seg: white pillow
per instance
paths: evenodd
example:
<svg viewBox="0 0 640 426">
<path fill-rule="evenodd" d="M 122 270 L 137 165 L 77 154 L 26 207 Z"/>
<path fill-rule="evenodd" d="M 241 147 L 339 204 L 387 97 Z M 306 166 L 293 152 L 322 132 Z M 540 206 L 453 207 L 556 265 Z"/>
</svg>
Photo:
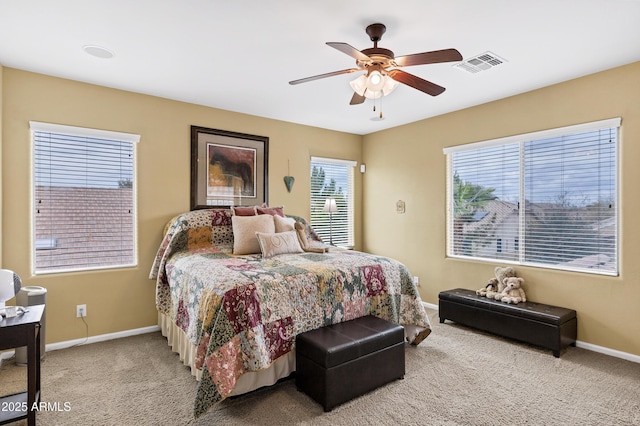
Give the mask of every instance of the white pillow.
<svg viewBox="0 0 640 426">
<path fill-rule="evenodd" d="M 303 251 L 298 240 L 296 230 L 292 231 L 277 233 L 266 233 L 256 232 L 256 236 L 259 243 L 263 258 L 269 258 L 278 254 L 297 253 L 302 253 Z"/>
<path fill-rule="evenodd" d="M 291 218 L 282 217 L 278 215 L 273 216 L 275 227 L 275 232 L 280 233 L 295 230 L 295 219 Z"/>
<path fill-rule="evenodd" d="M 234 216 L 231 217 L 234 236 L 233 254 L 239 255 L 248 254 L 260 253 L 260 245 L 256 236 L 256 232 L 271 233 L 275 233 L 275 228 L 273 216 L 269 215 L 247 216 Z"/>
</svg>

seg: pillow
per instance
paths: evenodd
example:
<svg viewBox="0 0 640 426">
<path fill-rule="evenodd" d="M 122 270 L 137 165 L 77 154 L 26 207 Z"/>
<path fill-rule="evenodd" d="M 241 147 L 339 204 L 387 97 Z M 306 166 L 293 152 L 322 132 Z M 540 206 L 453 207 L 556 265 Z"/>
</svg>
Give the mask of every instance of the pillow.
<svg viewBox="0 0 640 426">
<path fill-rule="evenodd" d="M 256 215 L 256 210 L 255 206 L 234 206 L 231 208 L 234 216 L 252 216 Z"/>
<path fill-rule="evenodd" d="M 295 227 L 298 239 L 303 251 L 307 252 L 324 253 L 329 251 L 329 248 L 322 243 L 315 240 L 309 240 L 307 236 L 307 225 L 296 220 Z"/>
<path fill-rule="evenodd" d="M 295 219 L 292 218 L 282 217 L 278 215 L 273 216 L 275 227 L 275 232 L 278 233 L 284 232 L 291 231 L 295 230 L 294 226 L 295 224 Z"/>
<path fill-rule="evenodd" d="M 283 206 L 275 207 L 268 207 L 262 206 L 264 207 L 256 207 L 257 214 L 259 215 L 268 214 L 273 216 L 278 215 L 282 217 L 285 217 L 284 211 L 284 207 Z"/>
<path fill-rule="evenodd" d="M 258 216 L 233 216 L 232 219 L 233 235 L 234 233 L 233 254 L 238 255 L 260 253 L 260 245 L 256 236 L 256 232 L 271 233 L 275 233 L 275 227 L 273 218 L 269 215 L 262 215 Z"/>
<path fill-rule="evenodd" d="M 296 222 L 294 226 L 296 231 L 299 242 L 301 246 L 304 250 L 306 250 L 308 246 L 308 242 L 306 232 L 306 227 L 303 223 L 299 222 Z"/>
<path fill-rule="evenodd" d="M 224 226 L 232 226 L 231 220 L 232 212 L 227 209 L 213 209 L 211 216 L 211 227 Z"/>
<path fill-rule="evenodd" d="M 298 240 L 296 231 L 287 231 L 289 232 L 273 233 L 268 233 L 256 232 L 256 236 L 262 253 L 263 258 L 269 258 L 279 254 L 296 253 L 302 253 L 303 251 Z"/>
</svg>

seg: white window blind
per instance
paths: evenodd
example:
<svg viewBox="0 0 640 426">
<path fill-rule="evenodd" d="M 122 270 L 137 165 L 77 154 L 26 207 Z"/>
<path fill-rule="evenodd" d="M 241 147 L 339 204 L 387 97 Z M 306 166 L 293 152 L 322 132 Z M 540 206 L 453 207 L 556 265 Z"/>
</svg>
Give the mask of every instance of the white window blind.
<svg viewBox="0 0 640 426">
<path fill-rule="evenodd" d="M 34 239 L 33 269 L 35 274 L 132 266 L 136 264 L 135 221 L 135 142 L 139 141 L 138 135 L 89 129 L 35 122 L 31 122 L 33 149 Z"/>
<path fill-rule="evenodd" d="M 447 149 L 449 173 L 448 252 L 450 256 L 476 258 L 567 270 L 618 275 L 617 147 L 620 118 L 456 147 Z"/>
<path fill-rule="evenodd" d="M 311 180 L 310 213 L 310 224 L 325 243 L 331 242 L 335 245 L 351 247 L 354 245 L 354 168 L 357 163 L 353 161 L 316 157 L 312 157 L 310 165 Z M 324 209 L 327 199 L 335 199 L 337 211 L 333 213 L 325 212 Z"/>
</svg>

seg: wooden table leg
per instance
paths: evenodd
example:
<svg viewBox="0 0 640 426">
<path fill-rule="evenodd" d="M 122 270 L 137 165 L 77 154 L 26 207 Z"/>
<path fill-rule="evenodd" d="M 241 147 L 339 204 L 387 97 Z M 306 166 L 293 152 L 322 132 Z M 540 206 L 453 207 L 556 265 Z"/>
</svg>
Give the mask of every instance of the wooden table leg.
<svg viewBox="0 0 640 426">
<path fill-rule="evenodd" d="M 40 364 L 40 326 L 34 323 L 32 330 L 28 331 L 27 350 L 27 374 L 28 378 L 27 395 L 27 406 L 28 404 L 27 423 L 30 426 L 35 426 L 37 409 L 39 384 L 40 378 Z"/>
</svg>

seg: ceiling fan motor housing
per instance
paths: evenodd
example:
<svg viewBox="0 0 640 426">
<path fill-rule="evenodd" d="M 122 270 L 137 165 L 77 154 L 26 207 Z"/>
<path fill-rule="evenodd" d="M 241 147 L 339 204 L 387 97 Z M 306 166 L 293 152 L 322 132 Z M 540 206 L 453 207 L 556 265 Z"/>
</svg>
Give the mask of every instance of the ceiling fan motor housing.
<svg viewBox="0 0 640 426">
<path fill-rule="evenodd" d="M 373 47 L 375 48 L 370 48 L 362 50 L 361 53 L 365 54 L 373 60 L 372 63 L 378 63 L 382 64 L 387 63 L 395 58 L 393 51 L 388 49 Z"/>
<path fill-rule="evenodd" d="M 378 48 L 377 43 L 381 40 L 382 36 L 386 31 L 386 25 L 379 23 L 375 23 L 368 26 L 365 31 L 374 43 L 374 47 L 362 50 L 361 53 L 369 57 L 369 61 L 356 60 L 356 64 L 360 67 L 367 67 L 373 65 L 379 65 L 383 68 L 396 65 L 392 62 L 395 57 L 393 51 L 382 48 Z"/>
<path fill-rule="evenodd" d="M 373 41 L 375 45 L 382 37 L 382 36 L 386 31 L 386 27 L 384 24 L 380 23 L 375 23 L 366 27 L 365 31 L 370 37 L 371 41 Z"/>
</svg>

